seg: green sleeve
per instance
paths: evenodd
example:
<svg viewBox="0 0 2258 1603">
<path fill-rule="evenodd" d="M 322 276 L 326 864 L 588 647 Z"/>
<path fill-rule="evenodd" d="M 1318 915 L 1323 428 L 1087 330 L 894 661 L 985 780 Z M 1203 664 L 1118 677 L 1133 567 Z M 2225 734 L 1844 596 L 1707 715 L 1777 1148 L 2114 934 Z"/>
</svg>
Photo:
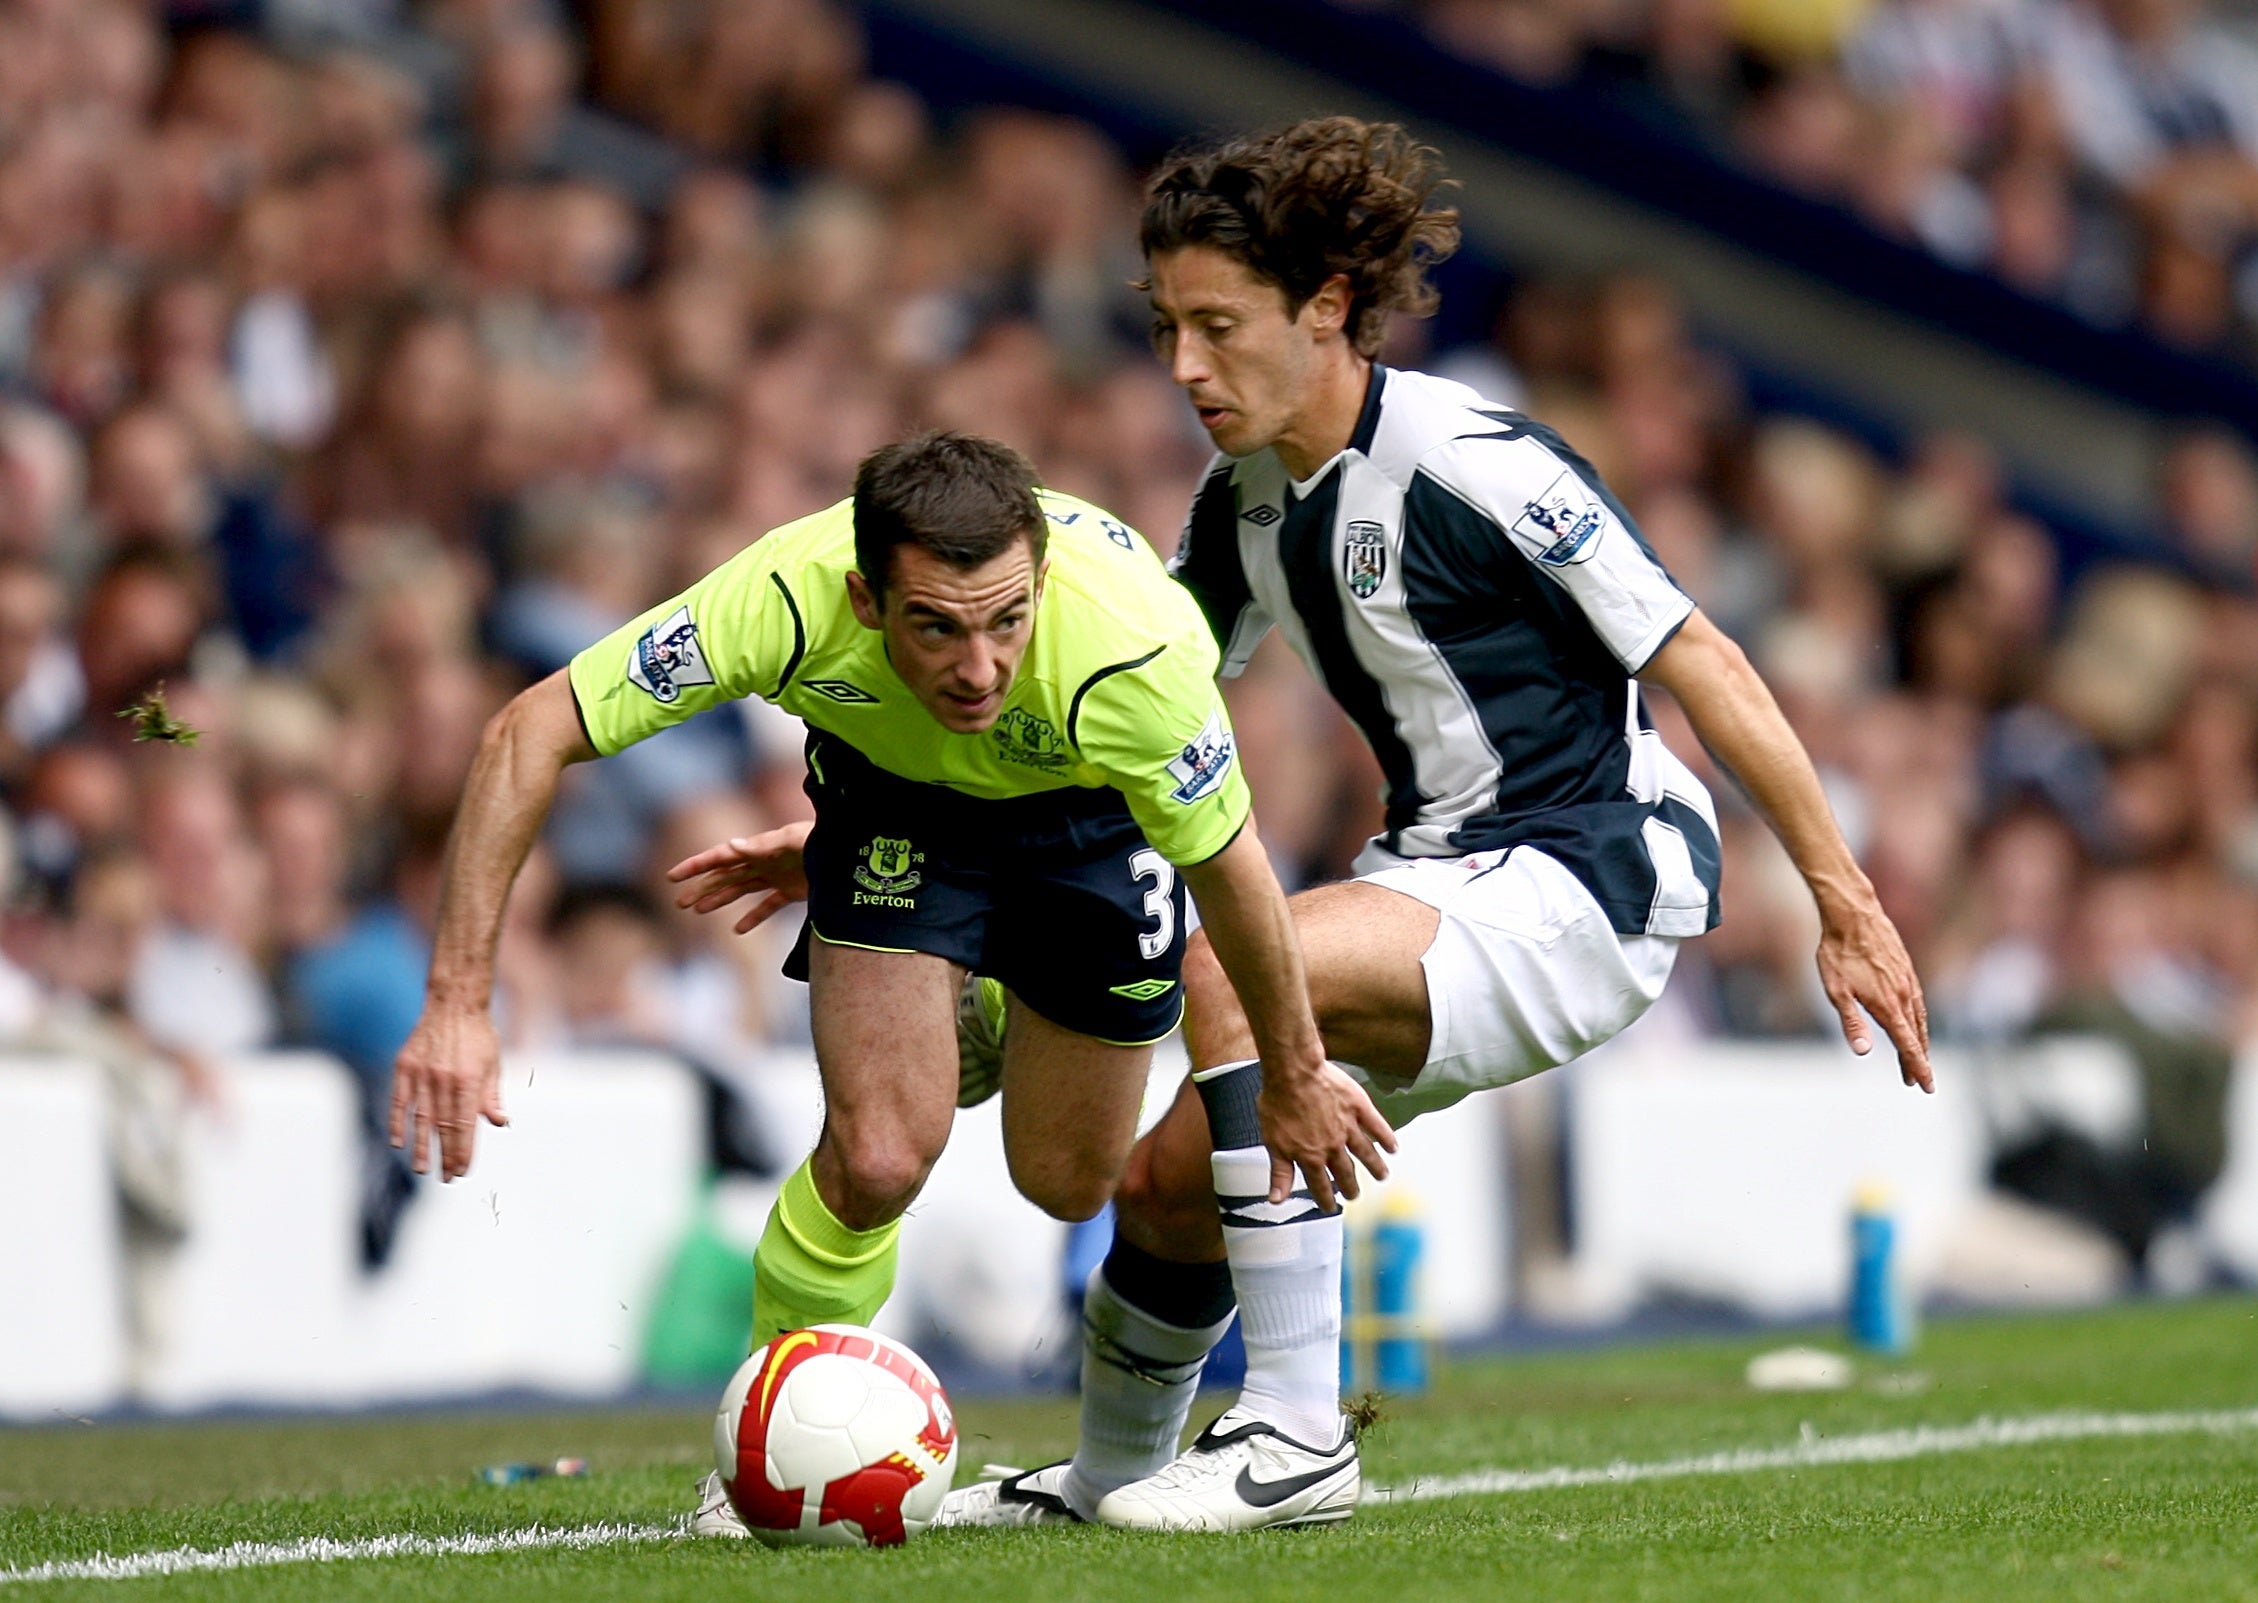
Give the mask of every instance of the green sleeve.
<svg viewBox="0 0 2258 1603">
<path fill-rule="evenodd" d="M 658 605 L 574 657 L 568 674 L 588 736 L 600 754 L 609 755 L 713 706 L 750 696 L 775 699 L 806 646 L 801 602 L 790 593 L 766 539 L 751 546 L 681 594 Z"/>
<path fill-rule="evenodd" d="M 1198 647 L 1181 641 L 1137 662 L 1102 671 L 1082 688 L 1069 731 L 1087 761 L 1101 770 L 1122 793 L 1149 843 L 1171 862 L 1181 865 L 1203 862 L 1226 847 L 1245 824 L 1251 805 L 1228 716 L 1214 680 L 1215 651 L 1202 640 Z"/>
</svg>

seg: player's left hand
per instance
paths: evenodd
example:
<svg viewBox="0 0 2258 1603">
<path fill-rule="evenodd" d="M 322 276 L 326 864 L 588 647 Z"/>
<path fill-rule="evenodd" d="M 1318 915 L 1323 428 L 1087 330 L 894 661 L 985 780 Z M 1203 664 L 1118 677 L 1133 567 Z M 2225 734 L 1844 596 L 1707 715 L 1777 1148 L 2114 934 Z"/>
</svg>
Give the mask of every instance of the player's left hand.
<svg viewBox="0 0 2258 1603">
<path fill-rule="evenodd" d="M 1327 1213 L 1337 1212 L 1343 1200 L 1359 1196 L 1358 1164 L 1378 1180 L 1389 1173 L 1383 1153 L 1397 1150 L 1396 1134 L 1359 1083 L 1328 1061 L 1313 1072 L 1295 1075 L 1275 1075 L 1266 1062 L 1256 1108 L 1264 1139 L 1272 1157 L 1271 1202 L 1284 1203 L 1295 1189 L 1297 1168 L 1317 1204 Z"/>
<path fill-rule="evenodd" d="M 676 905 L 702 914 L 713 912 L 749 894 L 759 899 L 735 923 L 735 933 L 746 934 L 792 902 L 804 900 L 809 892 L 803 862 L 804 845 L 813 825 L 802 820 L 755 836 L 733 838 L 683 860 L 668 871 L 666 879 L 677 884 L 697 880 L 677 896 Z"/>
<path fill-rule="evenodd" d="M 1873 1045 L 1865 1014 L 1869 1011 L 1896 1046 L 1903 1083 L 1933 1094 L 1935 1080 L 1929 1058 L 1929 1029 L 1921 984 L 1898 931 L 1879 905 L 1869 898 L 1858 908 L 1824 917 L 1816 961 L 1826 993 L 1840 1014 L 1844 1034 L 1853 1051 L 1863 1057 Z"/>
</svg>

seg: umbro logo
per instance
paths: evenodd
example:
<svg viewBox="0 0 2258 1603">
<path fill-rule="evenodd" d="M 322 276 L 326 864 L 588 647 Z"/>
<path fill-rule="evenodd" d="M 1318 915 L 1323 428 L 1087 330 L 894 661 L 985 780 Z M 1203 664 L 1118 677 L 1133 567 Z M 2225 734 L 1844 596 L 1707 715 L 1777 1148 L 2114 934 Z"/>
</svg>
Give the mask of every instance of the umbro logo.
<svg viewBox="0 0 2258 1603">
<path fill-rule="evenodd" d="M 841 704 L 877 704 L 879 698 L 855 685 L 841 680 L 803 680 L 802 684 L 805 689 Z"/>
<path fill-rule="evenodd" d="M 1240 515 L 1243 520 L 1262 528 L 1278 521 L 1283 516 L 1276 506 L 1264 503 L 1245 510 Z"/>
</svg>

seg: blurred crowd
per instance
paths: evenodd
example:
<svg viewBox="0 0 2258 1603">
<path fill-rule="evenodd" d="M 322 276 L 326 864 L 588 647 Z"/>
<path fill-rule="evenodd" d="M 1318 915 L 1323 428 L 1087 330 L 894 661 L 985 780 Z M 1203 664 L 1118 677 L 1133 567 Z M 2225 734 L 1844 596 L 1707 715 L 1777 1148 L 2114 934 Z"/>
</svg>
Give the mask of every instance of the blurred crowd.
<svg viewBox="0 0 2258 1603">
<path fill-rule="evenodd" d="M 360 1077 L 370 1133 L 371 1257 L 408 1185 L 380 1145 L 391 1060 L 419 1012 L 445 834 L 483 724 L 511 693 L 775 526 L 837 500 L 861 457 L 915 423 L 983 430 L 1035 454 L 1051 480 L 1170 531 L 1205 455 L 1172 388 L 1140 351 L 1132 172 L 1089 127 L 1005 111 L 974 119 L 945 141 L 915 94 L 867 78 L 853 18 L 824 0 L 592 5 L 573 18 L 538 0 L 209 7 L 130 0 L 12 0 L 0 5 L 0 792 L 14 881 L 0 938 L 0 1036 L 51 1045 L 64 1022 L 105 1033 L 139 1096 L 224 1098 L 228 1055 L 288 1043 L 331 1050 Z M 742 940 L 673 908 L 663 869 L 699 847 L 803 814 L 798 727 L 758 706 L 712 713 L 612 761 L 575 770 L 510 907 L 497 1006 L 509 1047 L 655 1045 L 694 1061 L 716 1089 L 715 1157 L 753 1168 L 766 1159 L 726 1099 L 776 1040 L 806 1039 L 803 993 L 776 973 L 789 928 Z M 159 1162 L 138 1206 L 161 1225 L 178 1178 Z"/>
<path fill-rule="evenodd" d="M 1170 549 L 1208 448 L 1142 341 L 1130 164 L 1087 124 L 1001 109 L 940 125 L 911 90 L 868 77 L 853 16 L 824 0 L 587 0 L 269 0 L 255 26 L 233 7 L 118 0 L 0 0 L 0 795 L 16 873 L 0 938 L 0 1032 L 28 1044 L 92 1029 L 171 1094 L 223 1098 L 226 1056 L 282 1043 L 323 1047 L 355 1069 L 377 1130 L 393 1055 L 418 1013 L 445 832 L 484 720 L 516 689 L 773 527 L 839 498 L 859 457 L 913 425 L 993 434 Z M 1894 461 L 1823 423 L 1753 411 L 1730 364 L 1696 342 L 1667 286 L 1635 277 L 1517 285 L 1489 345 L 1435 352 L 1418 323 L 1396 328 L 1388 359 L 1460 376 L 1551 421 L 1601 467 L 1679 579 L 1757 657 L 1820 763 L 1846 827 L 1930 979 L 1940 1033 L 1996 1041 L 2066 1018 L 2146 1043 L 2172 1178 L 2103 1176 L 2161 1196 L 2216 1174 L 2226 1050 L 2258 1024 L 2258 463 L 2225 431 L 2187 433 L 2156 492 L 2183 561 L 2066 573 L 2050 533 L 2016 510 L 1982 441 L 1939 436 Z M 741 940 L 673 909 L 662 871 L 700 845 L 803 815 L 797 726 L 755 704 L 707 714 L 618 758 L 576 769 L 510 907 L 497 1005 L 510 1046 L 659 1045 L 726 1083 L 805 1030 L 804 1001 L 775 971 L 789 930 Z M 1290 883 L 1340 873 L 1377 816 L 1377 770 L 1334 707 L 1274 640 L 1230 692 L 1264 831 Z M 1727 922 L 1686 960 L 1667 1006 L 1688 1030 L 1818 1037 L 1834 1027 L 1810 965 L 1816 918 L 1778 850 L 1726 784 Z M 1731 108 L 1752 129 L 1800 83 L 1869 81 L 1814 61 Z M 1856 40 L 1993 13 L 1931 4 L 1875 11 Z M 1509 7 L 1433 6 L 1436 27 L 1498 43 Z M 406 1182 L 372 1144 L 372 1230 Z M 2071 190 L 2080 156 L 2037 146 Z M 1666 706 L 1664 731 L 1692 761 L 1701 754 Z"/>
<path fill-rule="evenodd" d="M 1334 0 L 1353 9 L 1403 11 L 1448 48 L 1534 84 L 1607 86 L 1798 191 L 1852 208 L 1876 229 L 2108 326 L 2138 323 L 2173 344 L 2258 361 L 2258 49 L 2251 12 L 2204 0 Z"/>
</svg>

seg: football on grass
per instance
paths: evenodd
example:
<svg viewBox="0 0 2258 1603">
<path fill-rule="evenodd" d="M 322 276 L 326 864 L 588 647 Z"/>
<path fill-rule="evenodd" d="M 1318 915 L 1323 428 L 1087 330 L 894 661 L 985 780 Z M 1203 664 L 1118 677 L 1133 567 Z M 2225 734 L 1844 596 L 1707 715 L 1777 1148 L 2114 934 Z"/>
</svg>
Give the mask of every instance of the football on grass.
<svg viewBox="0 0 2258 1603">
<path fill-rule="evenodd" d="M 744 1361 L 724 1393 L 715 1426 L 716 1464 L 735 1508 L 755 1536 L 771 1544 L 895 1546 L 929 1525 L 951 1485 L 958 1451 L 953 1412 L 932 1370 L 908 1347 L 860 1326 L 825 1325 L 781 1334 Z"/>
</svg>

